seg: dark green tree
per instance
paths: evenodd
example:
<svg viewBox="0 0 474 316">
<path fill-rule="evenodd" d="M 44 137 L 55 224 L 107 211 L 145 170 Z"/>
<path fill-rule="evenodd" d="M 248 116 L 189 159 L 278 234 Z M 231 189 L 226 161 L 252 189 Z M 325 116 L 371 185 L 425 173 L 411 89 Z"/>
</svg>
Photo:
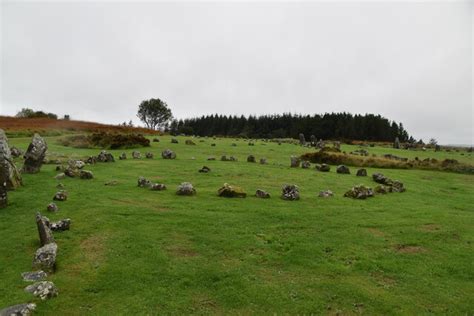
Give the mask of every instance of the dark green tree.
<svg viewBox="0 0 474 316">
<path fill-rule="evenodd" d="M 141 102 L 137 115 L 138 118 L 145 124 L 147 128 L 153 129 L 157 129 L 164 128 L 167 124 L 172 118 L 172 113 L 166 102 L 159 99 L 151 99 L 149 100 L 145 100 Z"/>
</svg>

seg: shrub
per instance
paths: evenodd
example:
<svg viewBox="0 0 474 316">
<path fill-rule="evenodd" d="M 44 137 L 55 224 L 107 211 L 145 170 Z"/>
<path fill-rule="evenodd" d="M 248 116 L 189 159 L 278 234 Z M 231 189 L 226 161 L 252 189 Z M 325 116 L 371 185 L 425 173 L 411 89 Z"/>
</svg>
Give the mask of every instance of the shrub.
<svg viewBox="0 0 474 316">
<path fill-rule="evenodd" d="M 76 135 L 65 137 L 60 140 L 60 143 L 65 146 L 73 147 L 78 148 L 90 148 L 97 147 L 111 149 L 127 148 L 142 147 L 150 147 L 150 141 L 141 134 L 119 134 L 102 132 L 100 133 L 94 133 L 88 136 L 84 135 Z"/>
</svg>

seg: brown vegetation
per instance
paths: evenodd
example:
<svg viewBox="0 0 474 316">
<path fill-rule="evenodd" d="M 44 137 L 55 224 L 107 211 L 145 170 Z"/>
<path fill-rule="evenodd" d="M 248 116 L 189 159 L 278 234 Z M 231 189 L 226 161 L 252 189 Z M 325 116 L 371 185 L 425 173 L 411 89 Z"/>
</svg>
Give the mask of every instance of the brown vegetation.
<svg viewBox="0 0 474 316">
<path fill-rule="evenodd" d="M 93 148 L 95 147 L 113 149 L 123 148 L 146 147 L 150 146 L 150 141 L 141 134 L 123 134 L 102 132 L 100 133 L 93 133 L 89 135 L 76 135 L 66 136 L 60 139 L 59 141 L 62 145 L 70 147 L 79 148 Z"/>
<path fill-rule="evenodd" d="M 140 127 L 135 127 L 112 125 L 102 124 L 91 122 L 68 120 L 60 120 L 48 118 L 20 118 L 16 117 L 0 116 L 0 126 L 6 133 L 8 137 L 23 136 L 31 136 L 36 132 L 42 135 L 50 135 L 48 136 L 60 135 L 66 132 L 72 133 L 79 132 L 106 132 L 129 133 L 154 134 L 159 134 L 158 131 Z"/>
</svg>

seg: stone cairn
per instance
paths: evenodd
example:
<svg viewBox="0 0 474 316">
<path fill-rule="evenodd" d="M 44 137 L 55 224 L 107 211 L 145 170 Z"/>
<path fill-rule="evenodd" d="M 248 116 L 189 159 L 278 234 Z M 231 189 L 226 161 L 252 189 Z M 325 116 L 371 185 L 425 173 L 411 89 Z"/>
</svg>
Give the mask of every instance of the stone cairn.
<svg viewBox="0 0 474 316">
<path fill-rule="evenodd" d="M 40 170 L 46 155 L 47 145 L 43 138 L 38 134 L 34 134 L 31 142 L 24 156 L 25 160 L 23 165 L 22 172 L 27 173 L 38 173 Z"/>
</svg>

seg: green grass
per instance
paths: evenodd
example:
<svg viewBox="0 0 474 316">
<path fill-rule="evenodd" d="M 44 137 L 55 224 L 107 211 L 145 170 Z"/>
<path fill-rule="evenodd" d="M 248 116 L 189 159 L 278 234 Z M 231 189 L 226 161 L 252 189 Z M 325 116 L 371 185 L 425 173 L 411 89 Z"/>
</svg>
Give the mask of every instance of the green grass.
<svg viewBox="0 0 474 316">
<path fill-rule="evenodd" d="M 38 304 L 38 314 L 96 315 L 155 314 L 423 314 L 473 314 L 474 277 L 473 273 L 474 251 L 473 176 L 441 172 L 414 170 L 368 169 L 369 174 L 379 171 L 392 178 L 401 180 L 407 188 L 406 193 L 395 193 L 364 200 L 354 200 L 342 197 L 343 193 L 355 184 L 376 185 L 370 178 L 356 177 L 354 167 L 351 175 L 336 175 L 334 166 L 329 173 L 289 168 L 289 156 L 313 150 L 294 145 L 256 142 L 255 146 L 231 139 L 195 141 L 197 146 L 184 145 L 185 137 L 178 137 L 180 144 L 170 144 L 170 137 L 160 137 L 161 142 L 140 150 L 154 152 L 155 159 L 127 160 L 86 166 L 96 175 L 94 180 L 66 179 L 62 181 L 69 192 L 69 201 L 59 203 L 60 211 L 55 214 L 43 213 L 53 220 L 68 217 L 72 219 L 71 231 L 54 234 L 59 247 L 57 272 L 50 277 L 60 290 L 59 297 Z M 39 175 L 24 175 L 24 187 L 9 193 L 9 207 L 0 211 L 0 307 L 36 300 L 22 290 L 26 286 L 19 273 L 30 271 L 33 254 L 39 243 L 34 217 L 36 210 L 44 210 L 57 190 L 54 165 L 44 165 Z M 401 156 L 416 155 L 420 157 L 472 159 L 459 153 L 414 152 L 375 147 L 368 149 L 370 153 L 392 153 Z M 50 154 L 80 157 L 99 153 L 99 149 L 77 149 L 60 146 L 52 136 L 47 138 Z M 216 190 L 225 182 L 243 187 L 249 195 L 246 199 L 219 198 Z M 285 201 L 278 198 L 283 183 L 297 184 L 301 191 L 301 201 Z M 136 183 L 139 175 L 167 185 L 169 190 L 159 192 L 138 188 Z M 176 187 L 183 181 L 192 182 L 197 191 L 196 197 L 175 196 Z M 246 163 L 247 154 L 268 158 L 269 165 Z M 159 153 L 169 147 L 177 153 L 177 160 L 162 160 Z M 258 187 L 271 193 L 271 200 L 258 199 L 252 196 Z M 10 139 L 10 144 L 26 149 L 29 138 Z M 336 196 L 327 199 L 317 198 L 318 191 L 331 189 Z M 237 156 L 239 162 L 222 162 L 218 159 L 224 154 Z M 204 164 L 213 170 L 208 174 L 197 173 Z M 118 180 L 117 186 L 104 186 L 108 180 Z M 347 151 L 355 150 L 357 146 L 342 146 Z M 215 156 L 218 161 L 206 161 L 207 156 Z M 117 157 L 121 150 L 111 152 Z M 132 150 L 125 150 L 130 158 Z"/>
</svg>

